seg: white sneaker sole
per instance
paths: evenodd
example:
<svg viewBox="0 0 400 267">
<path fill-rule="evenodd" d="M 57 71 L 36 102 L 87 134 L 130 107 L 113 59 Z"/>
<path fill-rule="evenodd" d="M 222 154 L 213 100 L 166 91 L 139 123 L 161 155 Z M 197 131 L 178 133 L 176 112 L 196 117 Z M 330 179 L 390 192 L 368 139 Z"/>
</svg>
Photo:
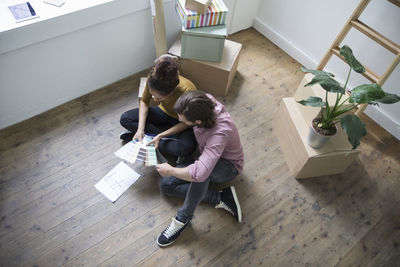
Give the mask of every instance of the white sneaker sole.
<svg viewBox="0 0 400 267">
<path fill-rule="evenodd" d="M 237 209 L 238 217 L 238 222 L 241 223 L 242 221 L 242 214 L 241 209 L 237 196 L 234 186 L 230 186 L 234 199 Z"/>
<path fill-rule="evenodd" d="M 170 245 L 176 241 L 176 239 L 171 242 L 166 244 L 160 244 L 158 241 L 157 239 L 157 242 L 158 246 L 162 247 L 166 247 Z"/>
</svg>

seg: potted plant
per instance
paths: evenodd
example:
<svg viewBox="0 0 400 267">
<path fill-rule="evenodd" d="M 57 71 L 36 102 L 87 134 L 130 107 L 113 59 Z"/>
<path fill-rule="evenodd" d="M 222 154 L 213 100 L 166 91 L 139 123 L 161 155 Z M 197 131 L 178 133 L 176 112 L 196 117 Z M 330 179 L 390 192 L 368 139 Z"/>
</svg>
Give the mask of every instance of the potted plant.
<svg viewBox="0 0 400 267">
<path fill-rule="evenodd" d="M 304 106 L 321 107 L 321 111 L 312 122 L 308 139 L 309 145 L 315 148 L 320 148 L 325 144 L 329 137 L 335 134 L 337 129 L 336 126 L 339 122 L 341 126 L 348 136 L 348 140 L 354 149 L 358 147 L 360 143 L 360 139 L 367 133 L 364 123 L 354 114 L 345 114 L 354 109 L 357 105 L 366 103 L 374 105 L 378 105 L 378 103 L 388 104 L 392 104 L 400 101 L 400 96 L 384 92 L 378 84 L 363 84 L 356 87 L 350 91 L 346 89 L 352 69 L 358 73 L 365 73 L 365 69 L 359 61 L 355 58 L 351 49 L 345 44 L 340 50 L 340 55 L 342 55 L 350 67 L 344 87 L 342 87 L 334 78 L 333 74 L 325 71 L 300 68 L 304 72 L 314 74 L 313 80 L 304 86 L 310 86 L 315 84 L 319 84 L 326 91 L 325 96 L 325 102 L 319 97 L 310 96 L 307 100 L 296 101 Z M 328 92 L 336 93 L 336 100 L 333 106 L 328 103 Z"/>
</svg>

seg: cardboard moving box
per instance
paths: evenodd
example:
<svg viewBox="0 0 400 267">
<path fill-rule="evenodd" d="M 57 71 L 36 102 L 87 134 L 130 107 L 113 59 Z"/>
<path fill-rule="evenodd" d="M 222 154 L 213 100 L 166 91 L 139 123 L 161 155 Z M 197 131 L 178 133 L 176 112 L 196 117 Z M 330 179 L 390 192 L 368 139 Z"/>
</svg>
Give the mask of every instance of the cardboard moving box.
<svg viewBox="0 0 400 267">
<path fill-rule="evenodd" d="M 221 60 L 221 62 L 200 61 L 180 58 L 180 74 L 192 81 L 196 86 L 199 89 L 217 96 L 226 96 L 230 85 L 235 75 L 239 60 L 242 44 L 228 40 L 225 40 L 224 48 Z M 169 50 L 168 52 L 179 57 L 181 56 L 181 41 L 177 40 Z"/>
<path fill-rule="evenodd" d="M 281 103 L 274 116 L 273 123 L 273 128 L 276 136 L 277 136 L 287 163 L 291 172 L 295 178 L 303 178 L 343 173 L 347 168 L 351 164 L 356 160 L 360 151 L 358 150 L 350 150 L 353 148 L 348 141 L 345 133 L 339 126 L 337 134 L 330 139 L 325 146 L 319 149 L 315 149 L 309 146 L 306 142 L 311 120 L 305 118 L 299 109 L 302 105 L 297 103 L 294 98 L 283 98 Z"/>
<path fill-rule="evenodd" d="M 185 7 L 186 9 L 194 11 L 201 14 L 205 13 L 207 9 L 210 5 L 212 1 L 213 0 L 186 0 L 185 3 Z"/>
<path fill-rule="evenodd" d="M 217 25 L 219 26 L 202 27 L 198 28 L 186 29 L 182 26 L 181 47 L 181 57 L 184 58 L 200 60 L 205 61 L 211 61 L 220 62 L 222 57 L 224 46 L 225 39 L 227 35 L 226 25 Z"/>
</svg>

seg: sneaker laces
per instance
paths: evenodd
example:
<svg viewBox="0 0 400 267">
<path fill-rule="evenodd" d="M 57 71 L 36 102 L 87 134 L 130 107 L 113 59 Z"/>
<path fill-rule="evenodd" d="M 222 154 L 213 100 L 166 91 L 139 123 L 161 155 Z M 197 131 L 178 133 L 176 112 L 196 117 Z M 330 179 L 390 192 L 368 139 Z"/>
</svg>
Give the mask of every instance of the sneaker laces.
<svg viewBox="0 0 400 267">
<path fill-rule="evenodd" d="M 167 237 L 168 238 L 169 238 L 178 232 L 182 227 L 183 226 L 181 226 L 174 220 L 172 220 L 172 221 L 168 227 L 164 232 L 163 235 Z"/>
<path fill-rule="evenodd" d="M 232 214 L 233 216 L 234 214 L 234 213 L 232 209 L 222 201 L 220 201 L 220 203 L 215 207 L 218 208 L 222 208 L 226 210 Z"/>
<path fill-rule="evenodd" d="M 186 159 L 182 156 L 178 156 L 177 161 L 176 159 L 176 164 L 180 164 L 184 162 L 183 161 Z"/>
</svg>

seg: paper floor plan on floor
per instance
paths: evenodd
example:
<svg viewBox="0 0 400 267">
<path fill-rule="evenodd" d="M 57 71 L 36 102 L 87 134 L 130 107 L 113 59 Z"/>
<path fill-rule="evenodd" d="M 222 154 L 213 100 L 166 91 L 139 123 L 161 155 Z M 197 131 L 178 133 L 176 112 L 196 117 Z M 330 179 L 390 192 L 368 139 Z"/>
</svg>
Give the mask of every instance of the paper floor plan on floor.
<svg viewBox="0 0 400 267">
<path fill-rule="evenodd" d="M 95 188 L 111 201 L 114 202 L 134 183 L 142 176 L 139 174 L 123 162 L 120 162 L 95 185 Z M 142 141 L 133 140 L 122 147 L 114 153 L 118 157 L 130 163 L 144 163 L 145 166 L 153 166 L 157 164 L 157 156 L 155 147 L 153 145 L 147 146 L 153 137 L 145 135 Z"/>
<path fill-rule="evenodd" d="M 120 162 L 95 185 L 95 188 L 111 201 L 114 202 L 134 183 L 140 178 L 140 175 L 123 162 Z"/>
</svg>

